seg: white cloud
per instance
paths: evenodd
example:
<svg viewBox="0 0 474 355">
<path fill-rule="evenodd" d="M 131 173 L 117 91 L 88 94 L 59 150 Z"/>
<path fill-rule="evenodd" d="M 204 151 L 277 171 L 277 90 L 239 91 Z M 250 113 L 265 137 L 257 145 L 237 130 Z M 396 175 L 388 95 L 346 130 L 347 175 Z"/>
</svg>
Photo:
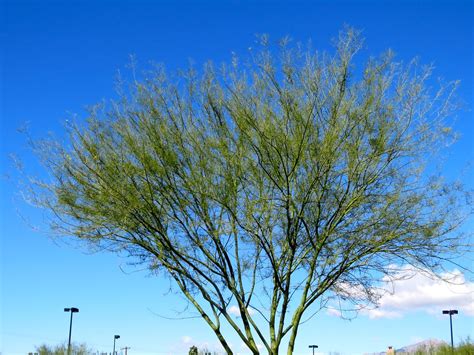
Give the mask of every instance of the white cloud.
<svg viewBox="0 0 474 355">
<path fill-rule="evenodd" d="M 337 317 L 341 317 L 342 315 L 341 311 L 335 308 L 331 307 L 329 307 L 326 312 L 328 315 Z"/>
<path fill-rule="evenodd" d="M 193 343 L 192 342 L 192 338 L 189 336 L 184 336 L 181 338 L 182 342 L 182 343 L 187 344 Z"/>
<path fill-rule="evenodd" d="M 464 274 L 458 270 L 453 270 L 448 273 L 444 273 L 437 275 L 425 270 L 421 271 L 410 266 L 402 266 L 393 276 L 393 284 L 388 277 L 384 278 L 385 284 L 382 288 L 386 291 L 379 291 L 378 307 L 374 309 L 366 308 L 359 306 L 358 312 L 372 319 L 381 318 L 398 318 L 409 312 L 420 311 L 432 314 L 441 314 L 441 309 L 458 309 L 460 313 L 465 315 L 474 316 L 474 283 L 466 280 Z M 339 316 L 343 315 L 336 309 L 332 308 L 328 308 L 327 315 Z M 346 292 L 350 293 L 353 291 L 342 288 Z"/>
<path fill-rule="evenodd" d="M 235 305 L 231 305 L 227 310 L 228 313 L 235 316 L 239 317 L 241 316 L 239 307 Z M 255 314 L 255 310 L 254 310 L 251 308 L 247 308 L 247 310 L 250 315 L 251 316 Z"/>
<path fill-rule="evenodd" d="M 386 310 L 381 308 L 377 308 L 373 309 L 362 309 L 360 312 L 361 314 L 366 315 L 371 319 L 384 318 L 392 319 L 394 318 L 398 318 L 402 317 L 402 313 L 401 313 L 397 311 Z"/>
<path fill-rule="evenodd" d="M 215 341 L 209 341 L 197 340 L 188 335 L 184 335 L 176 342 L 170 345 L 169 349 L 168 354 L 172 354 L 185 353 L 187 354 L 191 346 L 195 346 L 201 350 L 206 349 L 211 352 L 215 352 L 222 353 L 224 350 L 222 346 L 219 342 Z"/>
<path fill-rule="evenodd" d="M 249 349 L 245 343 L 245 342 L 242 341 L 240 345 L 241 350 L 245 352 L 243 353 L 237 353 L 240 354 L 247 354 L 249 350 Z M 256 343 L 257 347 L 259 350 L 263 350 L 264 349 L 264 345 L 260 343 Z"/>
<path fill-rule="evenodd" d="M 395 276 L 403 276 L 407 275 L 411 277 L 393 282 L 393 293 L 386 293 L 380 298 L 378 310 L 382 312 L 378 315 L 373 313 L 374 318 L 382 317 L 388 315 L 402 314 L 411 311 L 423 311 L 436 314 L 440 313 L 442 309 L 457 309 L 462 313 L 467 315 L 474 316 L 474 283 L 466 281 L 465 276 L 458 270 L 454 270 L 450 272 L 437 275 L 427 271 L 419 271 L 410 266 L 406 266 Z"/>
<path fill-rule="evenodd" d="M 228 313 L 232 315 L 239 316 L 240 316 L 240 312 L 239 308 L 235 305 L 233 305 L 227 309 Z"/>
</svg>

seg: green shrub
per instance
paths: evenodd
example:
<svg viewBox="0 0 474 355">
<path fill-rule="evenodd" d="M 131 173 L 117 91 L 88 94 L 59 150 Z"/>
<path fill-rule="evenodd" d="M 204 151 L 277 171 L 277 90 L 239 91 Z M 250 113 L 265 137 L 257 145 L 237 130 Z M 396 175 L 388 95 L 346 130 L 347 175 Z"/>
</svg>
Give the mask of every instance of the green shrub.
<svg viewBox="0 0 474 355">
<path fill-rule="evenodd" d="M 43 344 L 36 348 L 36 352 L 40 355 L 67 355 L 67 342 L 59 345 L 53 346 Z M 71 346 L 71 355 L 88 355 L 93 353 L 94 351 L 88 347 L 85 343 L 80 344 L 72 343 Z"/>
</svg>

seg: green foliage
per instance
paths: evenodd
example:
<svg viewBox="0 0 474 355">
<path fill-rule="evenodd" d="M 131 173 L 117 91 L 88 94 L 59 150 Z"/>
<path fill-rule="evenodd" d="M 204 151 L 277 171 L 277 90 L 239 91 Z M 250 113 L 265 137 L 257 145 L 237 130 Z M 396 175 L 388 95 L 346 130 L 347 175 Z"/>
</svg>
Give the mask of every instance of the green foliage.
<svg viewBox="0 0 474 355">
<path fill-rule="evenodd" d="M 68 355 L 68 348 L 67 343 L 58 345 L 52 346 L 44 344 L 36 348 L 36 352 L 40 355 Z M 81 344 L 71 343 L 71 355 L 89 355 L 94 353 L 93 349 L 88 348 L 87 344 L 83 343 Z"/>
<path fill-rule="evenodd" d="M 425 348 L 417 349 L 412 355 L 474 355 L 474 345 L 468 336 L 468 338 L 462 341 L 453 349 L 452 349 L 450 345 L 446 344 L 441 345 L 437 346 L 432 346 Z M 398 355 L 403 355 L 407 353 L 401 352 L 397 352 Z"/>
<path fill-rule="evenodd" d="M 288 354 L 292 353 L 302 317 L 335 297 L 345 302 L 376 302 L 380 294 L 375 290 L 383 276 L 394 276 L 394 262 L 434 270 L 469 246 L 454 232 L 466 215 L 463 189 L 426 174 L 425 167 L 452 138 L 446 119 L 452 111 L 451 98 L 456 82 L 431 93 L 427 87 L 432 68 L 396 63 L 390 51 L 377 59 L 370 59 L 363 69 L 357 71 L 352 59 L 362 46 L 357 34 L 352 29 L 341 34 L 334 55 L 317 53 L 283 42 L 277 56 L 264 42 L 262 51 L 242 66 L 236 59 L 218 71 L 209 63 L 201 73 L 191 69 L 171 79 L 159 68 L 141 82 L 135 80 L 130 91 L 109 107 L 97 105 L 84 125 L 69 125 L 69 143 L 37 142 L 35 147 L 53 178 L 51 182 L 38 182 L 33 201 L 53 212 L 52 225 L 60 234 L 73 236 L 96 247 L 128 254 L 153 272 L 167 275 L 217 335 L 226 352 L 232 354 L 220 322 L 226 322 L 254 354 L 258 354 L 257 340 L 272 354 L 278 354 L 283 337 L 289 336 Z M 238 321 L 227 309 L 235 304 L 240 312 Z"/>
<path fill-rule="evenodd" d="M 437 347 L 433 353 L 435 355 L 452 355 L 450 354 L 459 355 L 473 355 L 474 353 L 474 343 L 470 340 L 469 336 L 468 338 L 460 342 L 454 349 L 454 350 L 448 345 L 443 345 L 438 348 Z"/>
<path fill-rule="evenodd" d="M 474 342 L 472 341 L 471 341 L 470 337 L 467 337 L 465 340 L 461 341 L 459 345 L 456 348 L 457 354 L 462 355 L 473 355 L 474 353 Z"/>
</svg>

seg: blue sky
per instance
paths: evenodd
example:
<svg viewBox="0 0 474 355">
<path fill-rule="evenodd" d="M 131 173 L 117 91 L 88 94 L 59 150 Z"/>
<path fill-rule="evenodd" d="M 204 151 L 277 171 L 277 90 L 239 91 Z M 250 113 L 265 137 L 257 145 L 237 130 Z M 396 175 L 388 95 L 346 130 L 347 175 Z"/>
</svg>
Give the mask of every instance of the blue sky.
<svg viewBox="0 0 474 355">
<path fill-rule="evenodd" d="M 346 23 L 362 30 L 366 41 L 366 48 L 361 56 L 375 55 L 391 47 L 403 61 L 418 55 L 423 63 L 435 63 L 435 76 L 462 80 L 458 94 L 468 108 L 459 112 L 455 126 L 461 140 L 452 147 L 444 173 L 451 178 L 456 178 L 473 157 L 474 126 L 472 118 L 473 90 L 473 2 L 469 1 L 202 1 L 25 1 L 1 1 L 0 14 L 0 58 L 1 64 L 0 151 L 1 195 L 0 206 L 1 260 L 0 353 L 5 354 L 25 354 L 44 342 L 52 344 L 67 340 L 69 318 L 62 308 L 73 306 L 80 308 L 73 325 L 73 340 L 87 343 L 97 350 L 112 351 L 113 334 L 121 334 L 117 347 L 131 346 L 130 354 L 175 354 L 186 350 L 193 344 L 214 346 L 217 341 L 201 319 L 169 320 L 159 316 L 175 317 L 186 307 L 180 296 L 169 292 L 169 282 L 127 265 L 128 260 L 111 254 L 92 254 L 76 245 L 47 237 L 42 213 L 22 202 L 18 183 L 18 175 L 9 157 L 13 153 L 21 157 L 31 173 L 42 174 L 22 135 L 16 130 L 27 123 L 33 136 L 39 139 L 54 131 L 59 136 L 63 133 L 62 123 L 72 113 L 84 114 L 84 106 L 114 97 L 114 78 L 118 70 L 125 71 L 131 54 L 135 55 L 139 65 L 146 69 L 150 61 L 164 63 L 169 70 L 185 67 L 191 58 L 197 65 L 209 59 L 217 63 L 230 60 L 231 52 L 245 55 L 248 47 L 255 45 L 255 34 L 268 33 L 274 40 L 287 35 L 301 42 L 311 39 L 317 49 L 330 49 L 330 41 Z M 384 350 L 389 344 L 398 347 L 428 338 L 449 339 L 449 320 L 437 312 L 433 293 L 446 294 L 446 299 L 465 311 L 454 319 L 455 339 L 474 334 L 474 317 L 467 314 L 474 305 L 471 297 L 455 297 L 441 285 L 416 278 L 414 282 L 399 285 L 400 292 L 391 298 L 385 298 L 380 314 L 368 312 L 349 322 L 336 317 L 332 311 L 322 311 L 301 329 L 295 353 L 308 354 L 307 344 L 319 344 L 321 352 L 338 351 L 349 354 Z M 472 168 L 463 179 L 468 186 L 472 187 Z M 463 261 L 473 270 L 472 254 Z M 474 287 L 469 281 L 461 291 L 473 291 Z M 425 285 L 425 293 L 413 293 L 419 285 Z M 239 352 L 241 342 L 236 338 L 231 341 Z M 472 230 L 472 220 L 465 229 Z"/>
</svg>

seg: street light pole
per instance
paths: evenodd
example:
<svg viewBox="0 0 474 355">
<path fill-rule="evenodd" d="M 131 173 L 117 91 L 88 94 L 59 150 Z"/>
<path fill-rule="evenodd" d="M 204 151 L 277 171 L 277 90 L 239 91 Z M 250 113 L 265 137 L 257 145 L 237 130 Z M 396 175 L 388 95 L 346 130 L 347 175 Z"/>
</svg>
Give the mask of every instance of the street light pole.
<svg viewBox="0 0 474 355">
<path fill-rule="evenodd" d="M 315 348 L 319 348 L 318 347 L 317 345 L 309 345 L 309 348 L 312 348 L 312 354 L 314 355 L 315 353 Z"/>
<path fill-rule="evenodd" d="M 120 335 L 114 335 L 114 340 L 113 351 L 112 355 L 115 355 L 115 345 L 116 339 L 119 339 L 120 337 Z"/>
<path fill-rule="evenodd" d="M 452 315 L 454 314 L 458 314 L 458 310 L 443 310 L 442 313 L 445 314 L 449 314 L 450 320 L 450 325 L 451 343 L 451 348 L 454 349 L 453 336 L 452 319 Z"/>
<path fill-rule="evenodd" d="M 70 312 L 70 325 L 69 329 L 68 348 L 68 355 L 70 355 L 71 342 L 72 324 L 73 317 L 73 313 L 78 313 L 80 309 L 73 307 L 70 308 L 64 308 L 64 312 Z"/>
</svg>

